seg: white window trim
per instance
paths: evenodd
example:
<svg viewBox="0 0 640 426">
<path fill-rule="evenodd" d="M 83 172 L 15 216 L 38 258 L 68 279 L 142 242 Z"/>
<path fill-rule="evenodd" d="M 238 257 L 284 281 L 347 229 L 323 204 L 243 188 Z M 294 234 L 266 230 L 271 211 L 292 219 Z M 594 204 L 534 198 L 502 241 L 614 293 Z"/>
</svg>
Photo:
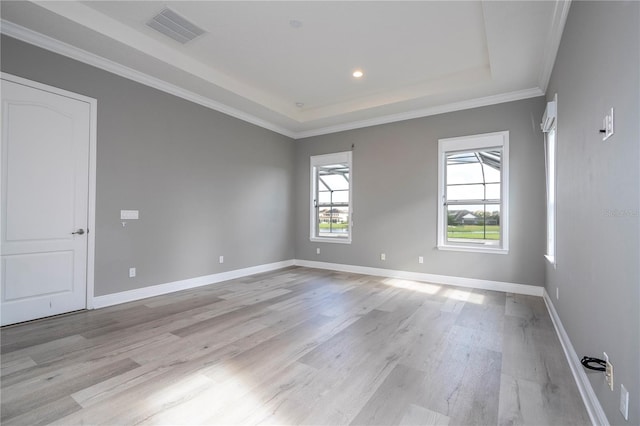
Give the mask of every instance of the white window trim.
<svg viewBox="0 0 640 426">
<path fill-rule="evenodd" d="M 496 132 L 460 137 L 442 139 L 438 140 L 438 212 L 437 249 L 447 251 L 479 252 L 483 253 L 508 254 L 509 248 L 509 131 Z M 456 151 L 484 149 L 485 148 L 500 147 L 502 151 L 501 180 L 501 235 L 499 247 L 470 243 L 455 243 L 447 242 L 446 236 L 447 228 L 447 215 L 444 202 L 445 198 L 446 170 L 446 152 Z"/>
<path fill-rule="evenodd" d="M 353 224 L 353 203 L 352 199 L 353 191 L 353 176 L 352 153 L 351 151 L 313 156 L 310 157 L 310 241 L 344 244 L 351 244 L 352 240 Z M 316 236 L 316 218 L 314 202 L 315 190 L 315 182 L 314 167 L 328 164 L 343 163 L 347 162 L 349 166 L 349 232 L 347 238 L 333 237 L 322 237 Z"/>
<path fill-rule="evenodd" d="M 557 172 L 557 144 L 558 140 L 557 123 L 557 106 L 558 96 L 556 92 L 553 101 L 548 103 L 545 112 L 541 126 L 544 135 L 546 197 L 545 201 L 547 225 L 546 230 L 545 259 L 556 269 L 557 231 L 557 181 L 558 177 Z M 551 209 L 549 205 L 550 176 L 549 174 L 552 167 L 553 173 L 553 208 Z M 549 148 L 549 140 L 547 135 L 553 131 L 553 147 Z M 549 156 L 550 149 L 553 149 L 553 161 L 551 165 Z M 549 236 L 552 232 L 552 243 L 550 245 Z M 548 226 L 552 223 L 552 229 Z"/>
</svg>

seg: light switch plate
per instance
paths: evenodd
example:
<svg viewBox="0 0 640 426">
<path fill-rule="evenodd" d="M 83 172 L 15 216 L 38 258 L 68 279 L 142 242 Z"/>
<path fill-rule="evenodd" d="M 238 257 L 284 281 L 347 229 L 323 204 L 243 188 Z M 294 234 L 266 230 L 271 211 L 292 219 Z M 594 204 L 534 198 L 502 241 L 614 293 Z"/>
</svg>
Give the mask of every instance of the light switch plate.
<svg viewBox="0 0 640 426">
<path fill-rule="evenodd" d="M 120 213 L 120 219 L 123 220 L 135 220 L 139 219 L 139 211 L 137 210 L 121 210 Z"/>
<path fill-rule="evenodd" d="M 606 115 L 603 121 L 604 135 L 602 140 L 605 141 L 611 137 L 614 133 L 614 108 L 611 108 L 609 114 Z"/>
</svg>

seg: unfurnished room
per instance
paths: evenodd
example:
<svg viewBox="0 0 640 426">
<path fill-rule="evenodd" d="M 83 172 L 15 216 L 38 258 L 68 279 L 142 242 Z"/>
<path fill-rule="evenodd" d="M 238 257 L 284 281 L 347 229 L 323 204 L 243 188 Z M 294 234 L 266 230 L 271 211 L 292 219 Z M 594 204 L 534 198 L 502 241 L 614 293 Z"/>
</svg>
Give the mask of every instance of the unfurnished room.
<svg viewBox="0 0 640 426">
<path fill-rule="evenodd" d="M 2 127 L 1 180 L 0 421 L 3 425 L 640 425 L 640 1 L 533 1 L 4 1 L 0 2 Z"/>
</svg>

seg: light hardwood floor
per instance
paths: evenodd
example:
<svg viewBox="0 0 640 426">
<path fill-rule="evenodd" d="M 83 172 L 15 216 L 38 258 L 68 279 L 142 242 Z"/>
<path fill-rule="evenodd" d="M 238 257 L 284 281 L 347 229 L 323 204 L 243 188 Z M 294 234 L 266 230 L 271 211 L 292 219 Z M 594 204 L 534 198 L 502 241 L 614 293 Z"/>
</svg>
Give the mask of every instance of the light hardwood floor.
<svg viewBox="0 0 640 426">
<path fill-rule="evenodd" d="M 1 424 L 23 424 L 194 424 L 461 425 L 472 424 L 587 425 L 589 420 L 542 298 L 303 268 L 289 268 L 159 297 L 5 328 L 1 332 Z"/>
</svg>

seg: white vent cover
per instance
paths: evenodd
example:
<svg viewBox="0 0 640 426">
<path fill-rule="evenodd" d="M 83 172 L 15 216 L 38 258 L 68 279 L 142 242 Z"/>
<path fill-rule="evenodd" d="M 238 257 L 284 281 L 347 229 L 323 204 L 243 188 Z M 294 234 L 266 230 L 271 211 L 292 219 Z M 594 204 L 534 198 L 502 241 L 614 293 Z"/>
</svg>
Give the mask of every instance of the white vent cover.
<svg viewBox="0 0 640 426">
<path fill-rule="evenodd" d="M 146 23 L 146 25 L 167 36 L 180 43 L 184 44 L 192 40 L 205 33 L 205 31 L 170 9 L 169 8 L 165 8 Z"/>
</svg>

